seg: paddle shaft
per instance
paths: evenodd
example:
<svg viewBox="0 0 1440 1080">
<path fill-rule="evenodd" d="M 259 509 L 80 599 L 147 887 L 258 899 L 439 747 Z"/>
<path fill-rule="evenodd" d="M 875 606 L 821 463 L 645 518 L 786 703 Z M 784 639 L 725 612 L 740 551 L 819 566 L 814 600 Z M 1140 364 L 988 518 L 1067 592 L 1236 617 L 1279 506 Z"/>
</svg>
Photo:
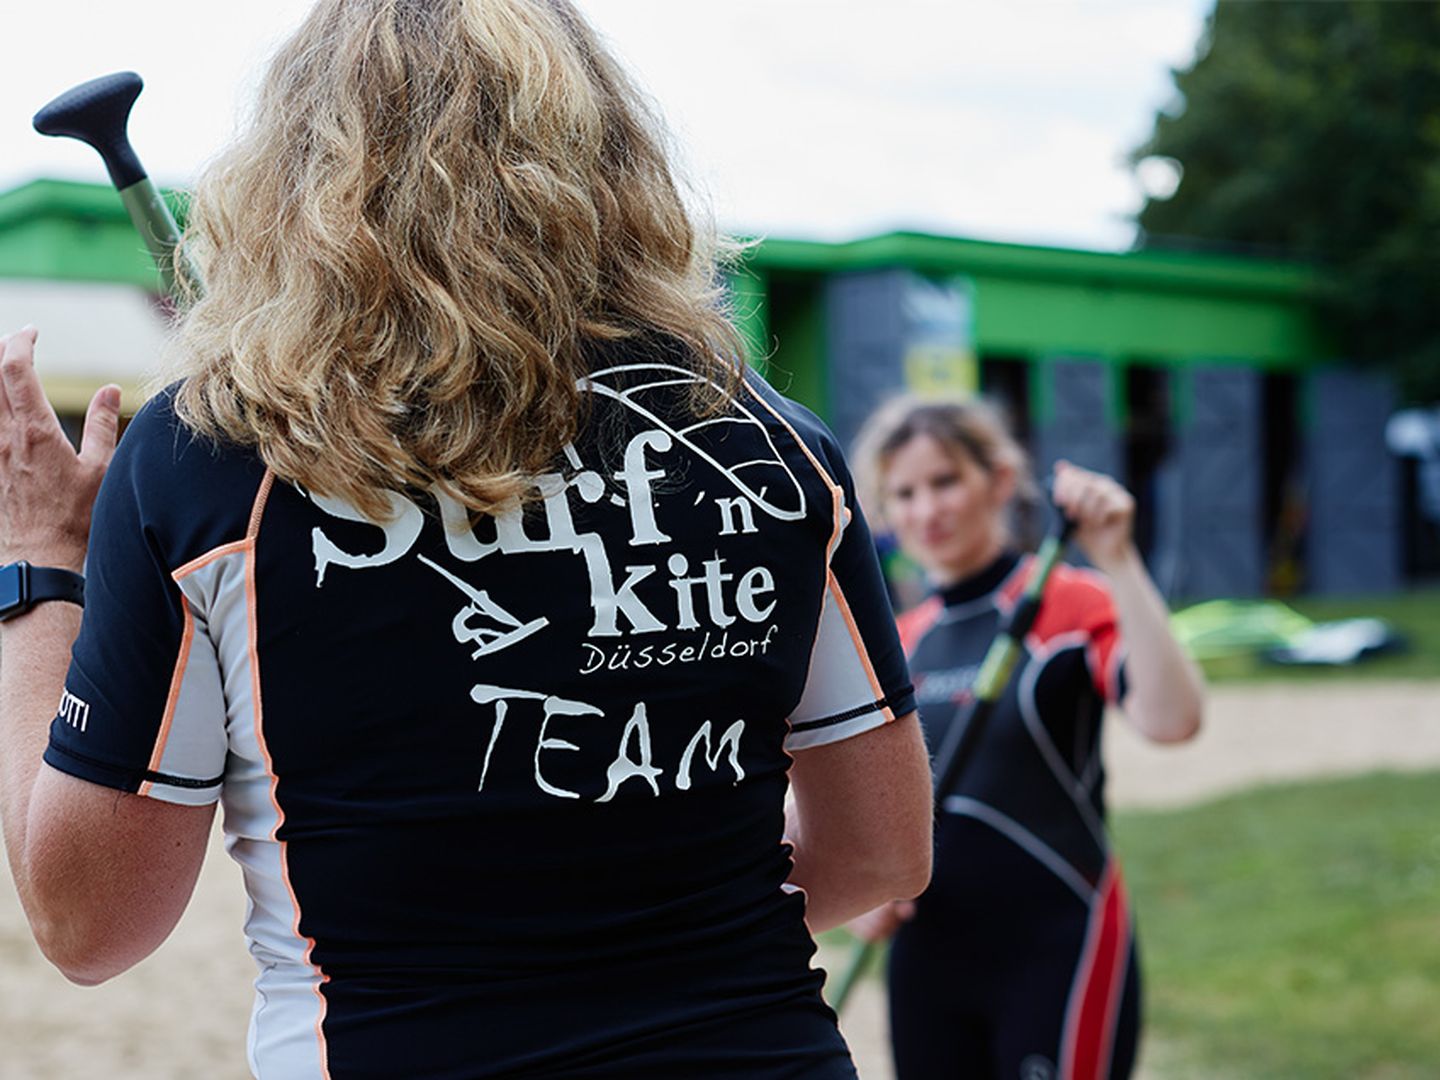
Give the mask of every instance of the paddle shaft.
<svg viewBox="0 0 1440 1080">
<path fill-rule="evenodd" d="M 934 799 L 937 815 L 973 757 L 991 713 L 1008 685 L 1021 652 L 1023 643 L 1038 614 L 1044 589 L 1052 572 L 1061 559 L 1074 525 L 1061 513 L 1059 526 L 1047 535 L 1036 554 L 1024 592 L 1009 613 L 1002 618 L 997 634 L 988 648 L 976 678 L 969 707 L 952 724 L 934 758 Z M 858 942 L 845 969 L 840 974 L 830 994 L 830 1005 L 840 1013 L 877 945 L 873 941 Z"/>
</svg>

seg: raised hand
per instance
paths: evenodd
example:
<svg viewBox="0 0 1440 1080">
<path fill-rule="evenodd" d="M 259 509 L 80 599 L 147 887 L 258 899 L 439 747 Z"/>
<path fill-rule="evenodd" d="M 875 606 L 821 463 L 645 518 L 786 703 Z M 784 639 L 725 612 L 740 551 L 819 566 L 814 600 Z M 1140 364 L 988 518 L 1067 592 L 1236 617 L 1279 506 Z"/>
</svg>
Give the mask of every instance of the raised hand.
<svg viewBox="0 0 1440 1080">
<path fill-rule="evenodd" d="M 29 327 L 2 339 L 4 356 L 0 356 L 0 564 L 20 561 L 81 571 L 87 548 L 92 507 L 116 445 L 120 402 L 120 388 L 109 384 L 96 392 L 87 410 L 79 454 L 72 447 L 44 393 L 33 364 L 37 330 Z"/>
<path fill-rule="evenodd" d="M 1061 459 L 1055 465 L 1053 499 L 1056 507 L 1075 523 L 1074 541 L 1092 564 L 1100 570 L 1110 570 L 1123 564 L 1133 553 L 1134 498 L 1123 486 L 1109 476 L 1082 468 Z"/>
</svg>

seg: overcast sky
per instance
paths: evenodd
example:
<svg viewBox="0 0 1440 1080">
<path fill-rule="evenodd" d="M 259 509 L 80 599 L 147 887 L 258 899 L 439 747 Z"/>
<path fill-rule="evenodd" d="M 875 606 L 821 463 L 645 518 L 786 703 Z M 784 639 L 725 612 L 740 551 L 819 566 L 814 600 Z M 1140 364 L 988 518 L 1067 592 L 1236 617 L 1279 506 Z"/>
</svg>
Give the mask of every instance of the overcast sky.
<svg viewBox="0 0 1440 1080">
<path fill-rule="evenodd" d="M 1148 133 L 1155 110 L 1175 97 L 1168 69 L 1189 64 L 1211 0 L 611 0 L 577 0 L 661 105 L 685 152 L 688 170 L 712 199 L 724 227 L 749 234 L 844 239 L 901 228 L 1019 242 L 1111 249 L 1128 247 L 1141 194 L 1123 158 Z M 97 155 L 72 141 L 45 139 L 30 131 L 29 117 L 38 106 L 73 83 L 116 70 L 137 69 L 148 84 L 132 115 L 131 140 L 154 178 L 181 185 L 225 142 L 253 87 L 258 66 L 309 6 L 307 0 L 259 0 L 185 4 L 159 0 L 7 2 L 0 20 L 6 55 L 0 66 L 0 190 L 39 176 L 104 180 Z"/>
</svg>

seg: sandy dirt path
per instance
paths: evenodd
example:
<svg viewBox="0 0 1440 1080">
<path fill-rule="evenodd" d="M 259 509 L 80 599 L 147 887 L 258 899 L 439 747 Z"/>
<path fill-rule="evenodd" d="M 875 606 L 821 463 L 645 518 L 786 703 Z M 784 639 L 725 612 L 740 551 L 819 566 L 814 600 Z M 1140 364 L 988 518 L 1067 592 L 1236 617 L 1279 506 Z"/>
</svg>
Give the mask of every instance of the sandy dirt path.
<svg viewBox="0 0 1440 1080">
<path fill-rule="evenodd" d="M 32 943 L 6 870 L 0 867 L 0 1080 L 75 1080 L 84 1076 L 113 1080 L 240 1080 L 247 1075 L 245 1037 L 254 969 L 240 937 L 245 906 L 239 873 L 216 842 L 188 911 L 174 935 L 153 957 L 111 984 L 90 990 L 73 987 L 45 964 Z M 1192 744 L 1177 748 L 1147 747 L 1120 724 L 1112 724 L 1106 748 L 1112 801 L 1117 806 L 1172 806 L 1260 783 L 1382 769 L 1440 768 L 1440 683 L 1328 684 L 1224 687 L 1213 692 L 1206 731 Z M 844 1022 L 863 1080 L 890 1080 L 880 986 L 873 982 L 861 986 Z M 1164 1072 L 1148 1065 L 1141 1075 L 1159 1080 Z"/>
</svg>

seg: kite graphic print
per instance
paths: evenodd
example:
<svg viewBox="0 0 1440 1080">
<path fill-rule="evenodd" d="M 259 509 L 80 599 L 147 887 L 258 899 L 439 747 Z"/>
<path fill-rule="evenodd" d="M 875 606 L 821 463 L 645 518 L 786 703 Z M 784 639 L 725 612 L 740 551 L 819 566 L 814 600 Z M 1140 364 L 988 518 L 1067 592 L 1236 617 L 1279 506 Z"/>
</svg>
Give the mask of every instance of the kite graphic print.
<svg viewBox="0 0 1440 1080">
<path fill-rule="evenodd" d="M 810 513 L 806 492 L 781 450 L 793 433 L 761 419 L 747 399 L 725 398 L 718 384 L 675 364 L 649 363 L 604 367 L 578 384 L 595 398 L 595 412 L 620 410 L 622 438 L 610 447 L 598 438 L 566 446 L 554 470 L 533 477 L 534 499 L 477 521 L 452 497 L 437 488 L 427 493 L 444 529 L 444 550 L 418 551 L 428 515 L 418 500 L 392 492 L 390 519 L 369 522 L 347 505 L 311 495 L 316 506 L 339 519 L 369 524 L 385 534 L 378 553 L 353 554 L 319 526 L 312 531 L 315 587 L 322 589 L 338 570 L 370 572 L 412 557 L 455 592 L 448 635 L 480 668 L 466 697 L 485 712 L 491 728 L 477 775 L 477 790 L 485 792 L 497 747 L 518 709 L 539 725 L 533 755 L 534 789 L 552 798 L 577 799 L 582 794 L 547 777 L 544 762 L 580 748 L 549 730 L 562 719 L 607 715 L 583 690 L 587 678 L 765 660 L 781 631 L 779 576 L 766 555 L 775 531 L 797 527 Z M 541 555 L 576 559 L 588 592 L 588 624 L 577 641 L 547 605 L 566 604 L 571 617 L 575 598 L 541 590 L 516 593 L 507 559 Z M 632 704 L 597 802 L 610 801 L 632 779 L 659 795 L 662 769 L 654 764 L 650 709 L 643 700 Z M 699 763 L 744 779 L 740 750 L 746 721 L 728 716 L 694 726 L 670 780 L 685 791 Z M 496 657 L 530 641 L 547 643 L 559 665 L 553 686 L 500 684 Z M 698 390 L 726 403 L 712 414 L 697 415 L 689 405 Z M 499 668 L 518 678 L 529 666 Z"/>
</svg>

